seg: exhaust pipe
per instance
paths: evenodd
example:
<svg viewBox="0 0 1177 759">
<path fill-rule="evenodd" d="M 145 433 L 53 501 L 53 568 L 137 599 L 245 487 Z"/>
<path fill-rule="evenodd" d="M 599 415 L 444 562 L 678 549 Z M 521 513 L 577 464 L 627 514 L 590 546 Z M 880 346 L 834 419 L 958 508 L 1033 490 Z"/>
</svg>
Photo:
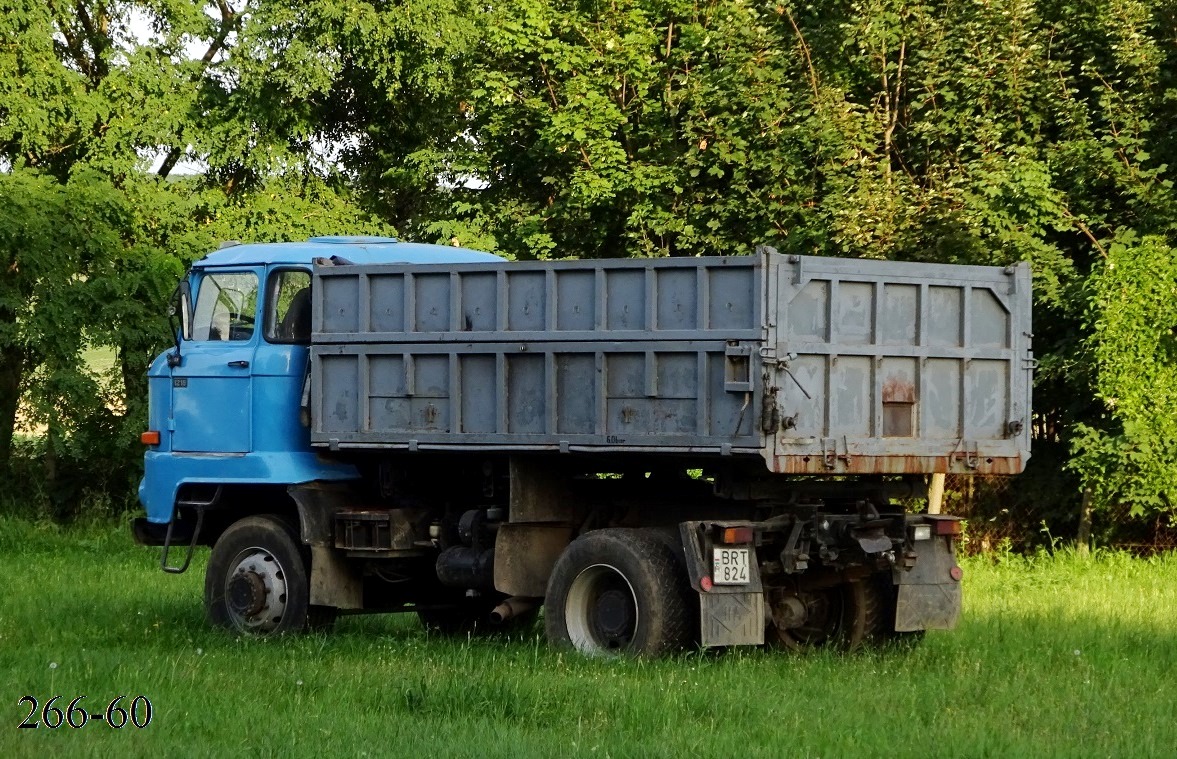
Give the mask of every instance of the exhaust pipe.
<svg viewBox="0 0 1177 759">
<path fill-rule="evenodd" d="M 490 612 L 490 621 L 497 626 L 510 619 L 533 609 L 538 605 L 540 599 L 520 597 L 508 597 Z"/>
</svg>

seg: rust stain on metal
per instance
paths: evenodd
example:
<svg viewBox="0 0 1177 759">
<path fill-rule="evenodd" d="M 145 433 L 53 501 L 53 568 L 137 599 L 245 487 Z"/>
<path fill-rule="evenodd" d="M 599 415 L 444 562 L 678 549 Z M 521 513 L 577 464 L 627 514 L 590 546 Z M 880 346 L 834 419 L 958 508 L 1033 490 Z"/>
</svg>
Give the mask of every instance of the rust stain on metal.
<svg viewBox="0 0 1177 759">
<path fill-rule="evenodd" d="M 965 474 L 1010 475 L 1022 472 L 1026 464 L 1021 456 L 1001 457 L 982 457 L 977 460 L 975 467 L 967 467 L 962 457 L 956 456 L 916 456 L 888 455 L 884 456 L 844 455 L 838 456 L 832 469 L 828 466 L 824 457 L 819 454 L 793 454 L 774 457 L 772 468 L 774 472 L 785 474 L 898 474 L 960 473 Z"/>
<path fill-rule="evenodd" d="M 882 402 L 887 403 L 916 403 L 915 385 L 905 377 L 892 375 L 887 378 L 882 389 Z"/>
</svg>

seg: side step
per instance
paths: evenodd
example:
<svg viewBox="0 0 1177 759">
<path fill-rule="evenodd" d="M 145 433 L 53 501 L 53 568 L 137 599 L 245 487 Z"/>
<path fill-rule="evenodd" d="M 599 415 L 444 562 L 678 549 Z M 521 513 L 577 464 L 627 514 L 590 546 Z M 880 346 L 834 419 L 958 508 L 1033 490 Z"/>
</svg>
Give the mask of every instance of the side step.
<svg viewBox="0 0 1177 759">
<path fill-rule="evenodd" d="M 161 567 L 164 572 L 177 574 L 185 572 L 189 566 L 194 553 L 195 546 L 201 532 L 205 511 L 219 502 L 222 495 L 222 486 L 217 486 L 212 496 L 207 501 L 185 500 L 177 501 L 176 508 L 173 512 L 173 518 L 168 524 L 163 544 L 163 549 L 161 557 Z M 195 526 L 190 536 L 184 535 L 188 543 L 185 557 L 183 563 L 177 567 L 169 566 L 168 561 L 169 553 L 174 540 L 179 540 L 181 536 L 175 533 L 176 520 L 174 516 L 179 507 L 189 507 L 195 510 L 197 517 Z"/>
</svg>

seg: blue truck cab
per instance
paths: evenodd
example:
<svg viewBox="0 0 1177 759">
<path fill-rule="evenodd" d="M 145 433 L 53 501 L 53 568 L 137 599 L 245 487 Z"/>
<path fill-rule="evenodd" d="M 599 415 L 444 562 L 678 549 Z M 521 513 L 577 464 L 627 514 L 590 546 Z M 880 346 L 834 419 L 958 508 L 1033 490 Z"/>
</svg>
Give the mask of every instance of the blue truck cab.
<svg viewBox="0 0 1177 759">
<path fill-rule="evenodd" d="M 316 237 L 304 242 L 231 245 L 211 253 L 193 263 L 179 289 L 180 323 L 175 347 L 155 358 L 149 369 L 149 431 L 143 436 L 148 448 L 139 496 L 147 517 L 136 520 L 133 531 L 140 543 L 160 545 L 189 543 L 198 529 L 192 518 L 184 522 L 181 506 L 202 504 L 223 496 L 226 485 L 261 488 L 312 482 L 354 479 L 358 474 L 350 464 L 325 460 L 311 449 L 308 430 L 299 414 L 306 376 L 311 329 L 311 274 L 315 259 L 334 259 L 359 264 L 384 263 L 444 264 L 501 261 L 499 256 L 455 247 L 401 242 L 391 237 Z"/>
</svg>

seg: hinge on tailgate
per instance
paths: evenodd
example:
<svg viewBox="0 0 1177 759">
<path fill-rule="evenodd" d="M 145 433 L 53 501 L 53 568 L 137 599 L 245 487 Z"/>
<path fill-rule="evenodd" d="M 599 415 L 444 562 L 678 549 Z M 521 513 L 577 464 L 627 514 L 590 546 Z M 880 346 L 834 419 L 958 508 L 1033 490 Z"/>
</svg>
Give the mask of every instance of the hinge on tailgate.
<svg viewBox="0 0 1177 759">
<path fill-rule="evenodd" d="M 769 435 L 775 434 L 780 428 L 780 408 L 776 402 L 776 397 L 780 387 L 768 385 L 768 372 L 765 372 L 764 379 L 765 390 L 763 395 L 760 425 L 762 432 Z"/>
</svg>

